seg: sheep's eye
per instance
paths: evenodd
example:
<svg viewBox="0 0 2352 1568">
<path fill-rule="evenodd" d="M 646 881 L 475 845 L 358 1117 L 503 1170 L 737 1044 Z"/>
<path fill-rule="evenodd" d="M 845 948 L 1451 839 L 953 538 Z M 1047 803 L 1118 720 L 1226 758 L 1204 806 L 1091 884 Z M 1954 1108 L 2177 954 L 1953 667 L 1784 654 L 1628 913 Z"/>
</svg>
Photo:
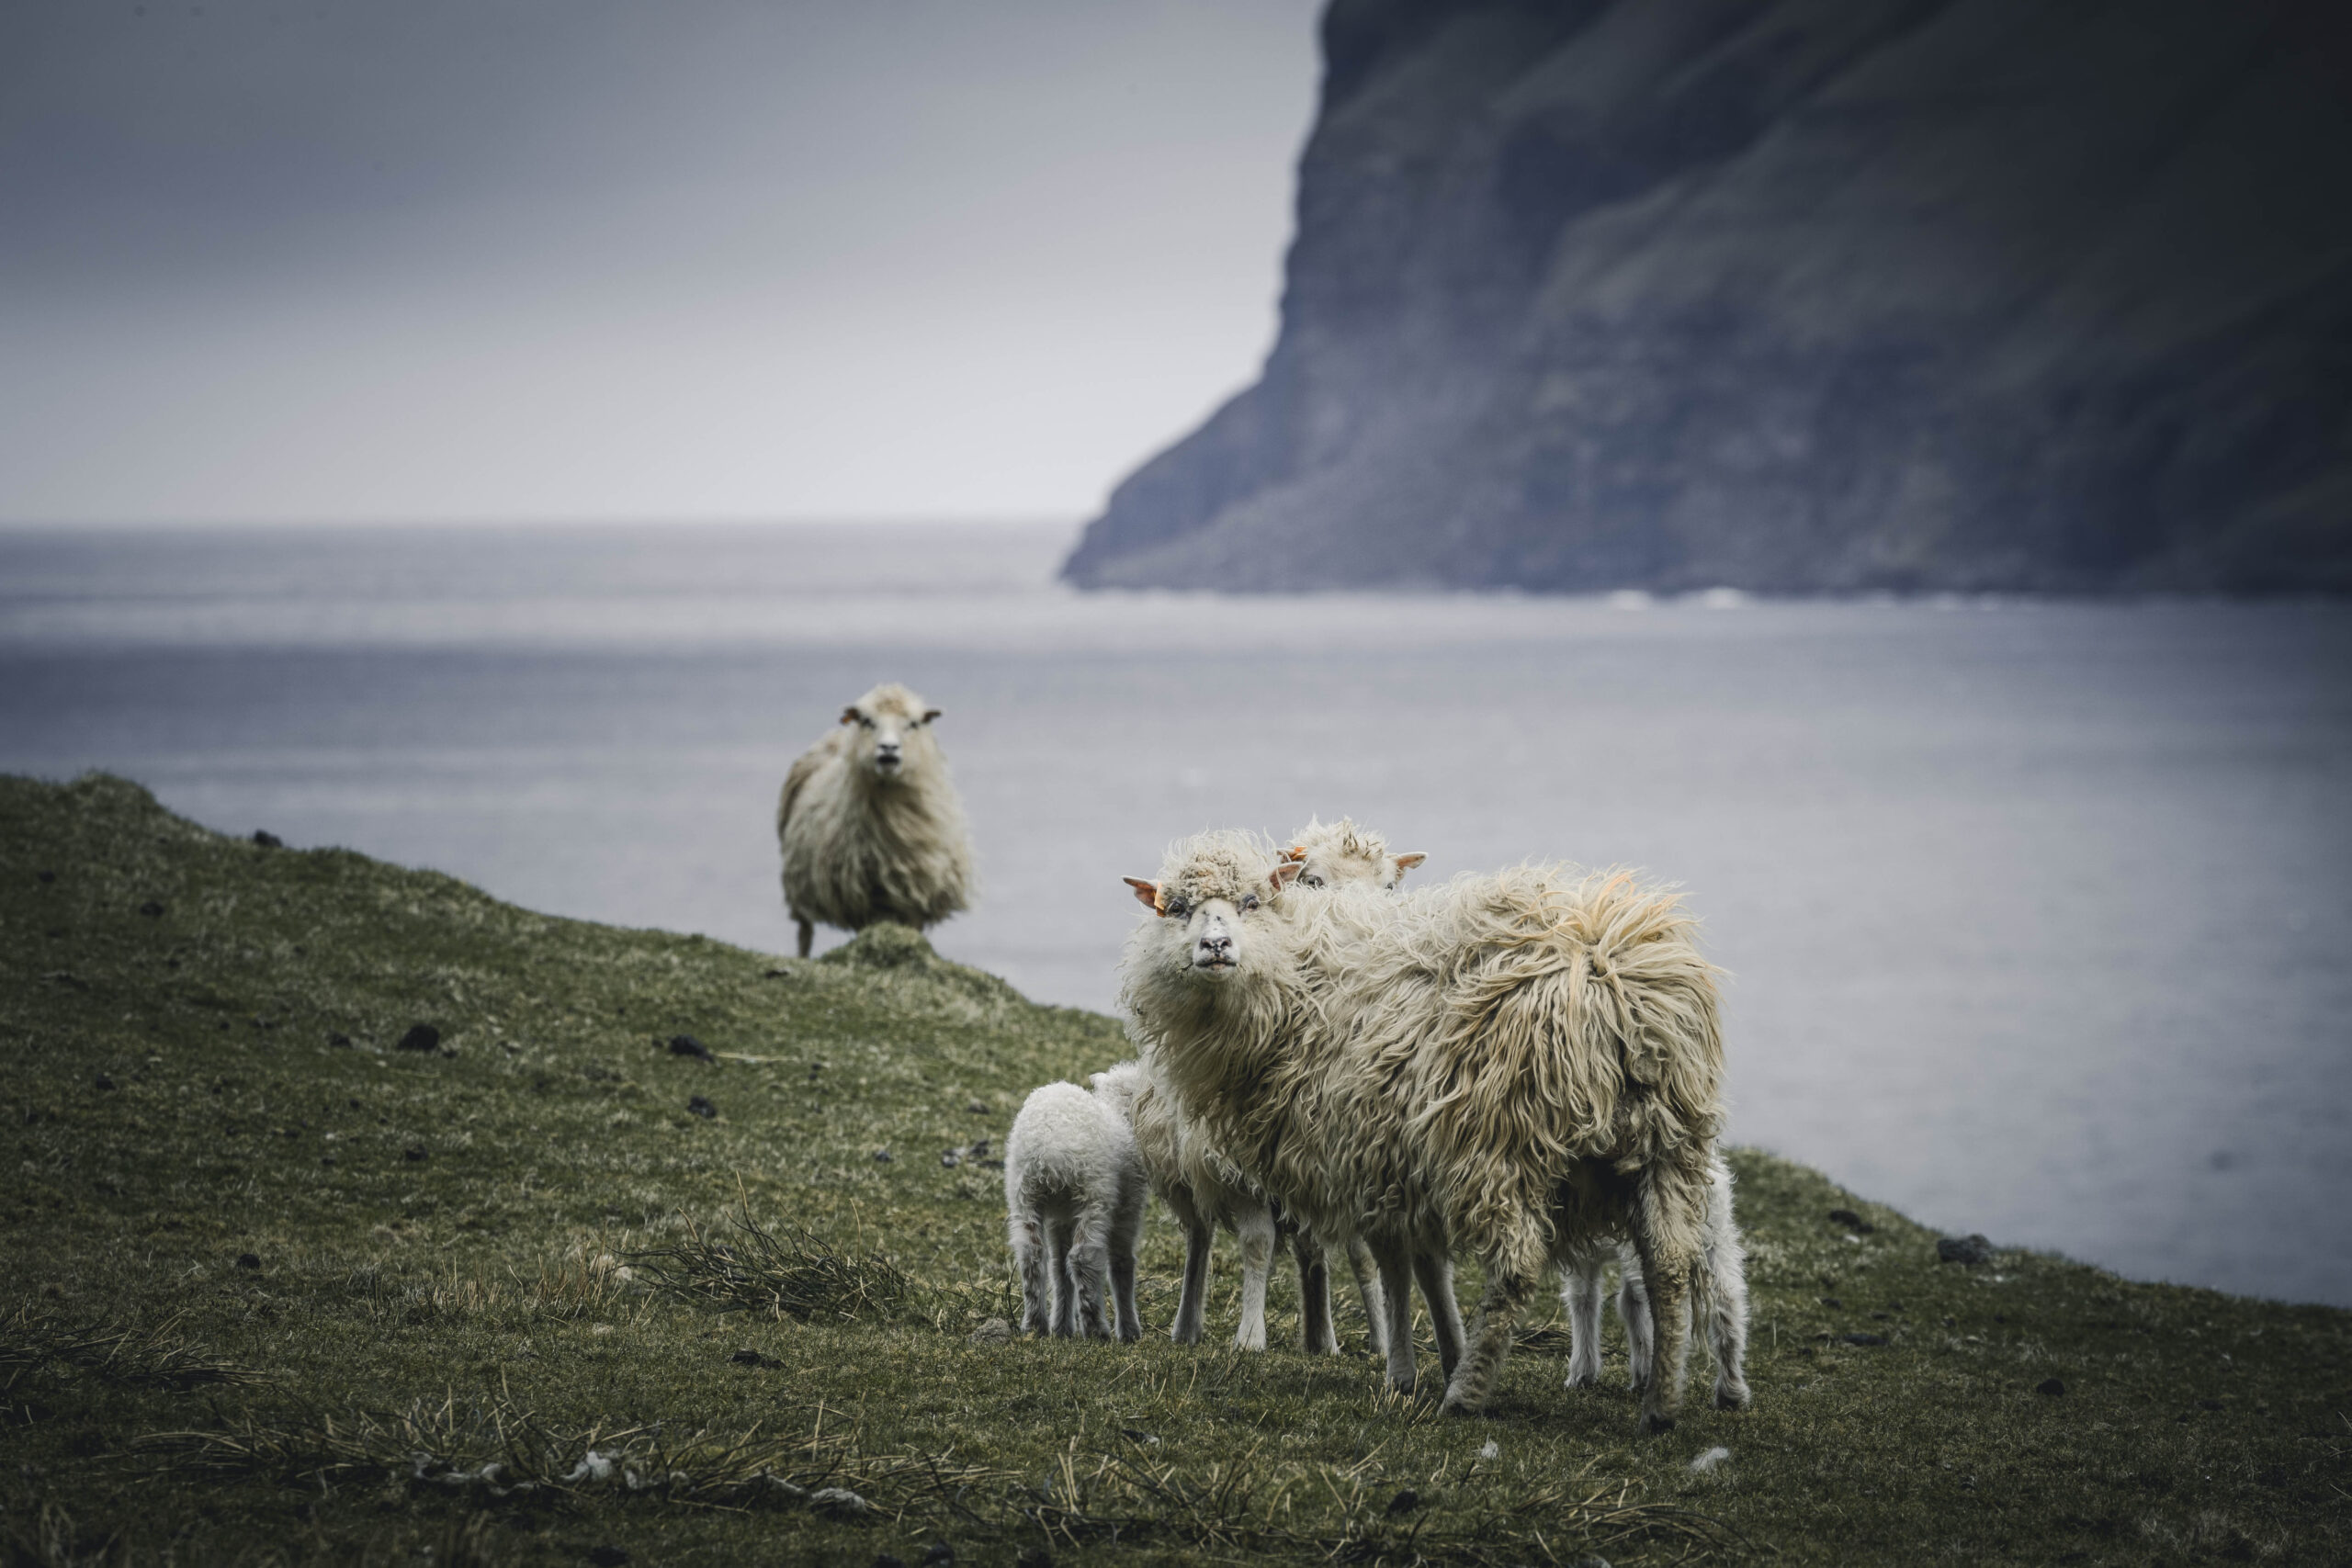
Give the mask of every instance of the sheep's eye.
<svg viewBox="0 0 2352 1568">
<path fill-rule="evenodd" d="M 1166 903 L 1164 912 L 1168 918 L 1185 919 L 1190 911 L 1190 905 L 1182 898 L 1171 898 Z"/>
<path fill-rule="evenodd" d="M 858 720 L 861 727 L 867 729 L 875 728 L 875 722 L 871 717 L 861 715 Z"/>
<path fill-rule="evenodd" d="M 1259 907 L 1260 900 L 1256 895 L 1250 894 L 1244 897 L 1241 901 L 1239 907 L 1243 912 L 1253 910 Z"/>
<path fill-rule="evenodd" d="M 1325 881 L 1320 875 L 1309 875 L 1302 876 L 1299 880 L 1305 886 L 1311 888 L 1322 888 L 1325 885 Z"/>
</svg>

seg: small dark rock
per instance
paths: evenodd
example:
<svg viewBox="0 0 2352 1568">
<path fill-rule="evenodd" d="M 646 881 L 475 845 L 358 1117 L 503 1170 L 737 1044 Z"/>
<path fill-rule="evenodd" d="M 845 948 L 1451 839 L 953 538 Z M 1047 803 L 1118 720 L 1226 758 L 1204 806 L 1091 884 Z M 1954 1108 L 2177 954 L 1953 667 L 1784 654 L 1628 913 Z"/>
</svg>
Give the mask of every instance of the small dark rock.
<svg viewBox="0 0 2352 1568">
<path fill-rule="evenodd" d="M 256 1271 L 261 1269 L 262 1263 L 257 1255 L 252 1252 L 240 1253 L 235 1261 L 236 1268 Z"/>
<path fill-rule="evenodd" d="M 978 1114 L 987 1114 L 989 1108 L 984 1102 L 978 1100 L 973 1100 L 968 1102 L 967 1109 L 968 1112 Z M 45 881 L 48 874 L 44 874 Z"/>
<path fill-rule="evenodd" d="M 773 1368 L 781 1366 L 781 1362 L 765 1356 L 754 1348 L 745 1348 L 737 1349 L 729 1358 L 730 1363 L 760 1368 Z"/>
<path fill-rule="evenodd" d="M 1014 1337 L 1011 1324 L 1003 1317 L 991 1317 L 980 1324 L 967 1337 L 967 1342 L 977 1346 L 997 1346 L 1010 1343 Z"/>
<path fill-rule="evenodd" d="M 691 1114 L 705 1119 L 714 1119 L 718 1114 L 715 1105 L 707 1097 L 700 1095 L 693 1095 L 687 1103 L 687 1110 Z"/>
<path fill-rule="evenodd" d="M 277 849 L 283 847 L 283 840 L 277 836 L 265 829 L 257 829 L 252 836 L 252 841 L 255 846 L 266 849 Z"/>
<path fill-rule="evenodd" d="M 1388 1516 L 1393 1517 L 1410 1512 L 1419 1507 L 1421 1504 L 1420 1496 L 1415 1489 L 1406 1488 L 1396 1494 L 1387 1506 L 1385 1512 Z"/>
<path fill-rule="evenodd" d="M 872 1568 L 907 1568 L 904 1559 L 886 1551 L 876 1552 L 873 1561 Z"/>
<path fill-rule="evenodd" d="M 413 1163 L 424 1162 L 427 1157 L 427 1151 L 422 1145 L 411 1146 L 403 1151 L 403 1159 Z"/>
<path fill-rule="evenodd" d="M 41 870 L 37 873 L 37 881 L 43 886 L 53 884 L 56 880 L 56 874 L 51 870 Z"/>
<path fill-rule="evenodd" d="M 711 1052 L 695 1036 L 681 1033 L 671 1037 L 668 1043 L 668 1048 L 673 1055 L 683 1055 L 707 1062 L 717 1061 Z"/>
<path fill-rule="evenodd" d="M 588 1560 L 596 1568 L 620 1568 L 631 1561 L 631 1556 L 626 1550 L 608 1544 L 600 1544 L 590 1549 L 587 1554 Z"/>
<path fill-rule="evenodd" d="M 989 1153 L 990 1142 L 989 1138 L 983 1137 L 972 1143 L 967 1151 L 970 1157 L 980 1158 L 987 1156 Z"/>
<path fill-rule="evenodd" d="M 432 1053 L 439 1049 L 441 1042 L 440 1032 L 434 1026 L 421 1022 L 413 1025 L 405 1032 L 397 1043 L 397 1050 Z"/>
<path fill-rule="evenodd" d="M 108 1075 L 103 1073 L 96 1075 L 95 1080 L 95 1088 L 102 1091 L 112 1090 L 117 1088 L 115 1080 Z"/>
<path fill-rule="evenodd" d="M 1847 1344 L 1864 1347 L 1879 1347 L 1888 1344 L 1886 1337 L 1879 1334 L 1860 1332 L 1849 1332 L 1839 1337 Z"/>
<path fill-rule="evenodd" d="M 876 1149 L 871 1156 L 876 1163 L 889 1163 L 894 1160 L 894 1156 L 888 1149 Z"/>
<path fill-rule="evenodd" d="M 961 1151 L 951 1149 L 944 1152 L 941 1157 L 941 1164 L 946 1168 L 955 1168 L 962 1163 L 963 1156 Z"/>
<path fill-rule="evenodd" d="M 1820 1297 L 1821 1303 L 1825 1307 L 1834 1309 L 1842 1309 L 1843 1303 L 1841 1299 L 1832 1296 Z"/>
<path fill-rule="evenodd" d="M 1852 1210 L 1845 1208 L 1838 1208 L 1828 1212 L 1827 1217 L 1832 1223 L 1842 1225 L 1857 1234 L 1867 1235 L 1874 1233 L 1875 1227 Z"/>
<path fill-rule="evenodd" d="M 2045 1396 L 2061 1397 L 2065 1394 L 2066 1389 L 2062 1380 L 2054 1377 L 2044 1380 L 2036 1385 L 2035 1392 Z"/>
<path fill-rule="evenodd" d="M 1937 1246 L 1939 1261 L 1973 1266 L 1989 1263 L 1993 1257 L 1993 1248 L 1988 1239 L 1981 1234 L 1973 1234 L 1965 1237 L 1945 1237 L 1939 1240 Z"/>
<path fill-rule="evenodd" d="M 165 907 L 160 901 L 149 900 L 140 906 L 138 913 L 149 918 L 160 918 L 165 913 Z"/>
<path fill-rule="evenodd" d="M 956 1553 L 952 1546 L 944 1540 L 935 1540 L 926 1550 L 922 1561 L 922 1568 L 945 1568 L 956 1562 Z"/>
<path fill-rule="evenodd" d="M 333 1048 L 345 1049 L 354 1048 L 354 1041 L 347 1034 L 338 1032 L 332 1032 L 326 1037 L 326 1043 Z"/>
</svg>

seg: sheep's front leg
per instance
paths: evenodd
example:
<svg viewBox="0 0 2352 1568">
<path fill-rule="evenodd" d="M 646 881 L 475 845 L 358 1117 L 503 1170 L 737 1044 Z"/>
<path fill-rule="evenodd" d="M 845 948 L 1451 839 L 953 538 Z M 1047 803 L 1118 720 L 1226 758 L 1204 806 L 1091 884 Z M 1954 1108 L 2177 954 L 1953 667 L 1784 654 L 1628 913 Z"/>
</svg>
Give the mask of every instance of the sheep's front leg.
<svg viewBox="0 0 2352 1568">
<path fill-rule="evenodd" d="M 1023 1333 L 1040 1335 L 1049 1333 L 1053 1290 L 1046 1238 L 1036 1214 L 1025 1213 L 1013 1215 L 1010 1226 L 1010 1237 L 1023 1297 Z"/>
<path fill-rule="evenodd" d="M 1389 1340 L 1387 1294 L 1369 1248 L 1361 1237 L 1351 1237 L 1348 1244 L 1348 1258 L 1366 1318 L 1368 1348 L 1376 1356 L 1386 1357 Z"/>
<path fill-rule="evenodd" d="M 1239 1243 L 1243 1273 L 1240 1319 L 1234 1344 L 1240 1349 L 1263 1350 L 1266 1345 L 1264 1308 L 1267 1281 L 1274 1247 L 1274 1226 L 1270 1211 L 1261 1204 L 1243 1206 L 1233 1218 Z"/>
<path fill-rule="evenodd" d="M 1413 1281 L 1405 1250 L 1387 1243 L 1374 1252 L 1380 1280 L 1386 1330 L 1386 1380 L 1391 1389 L 1406 1394 L 1414 1391 L 1417 1381 L 1416 1351 L 1413 1341 L 1411 1310 Z"/>
<path fill-rule="evenodd" d="M 1292 1232 L 1293 1251 L 1299 1271 L 1303 1348 L 1308 1355 L 1336 1353 L 1338 1343 L 1331 1308 L 1329 1271 L 1324 1246 L 1312 1233 L 1301 1225 Z"/>
<path fill-rule="evenodd" d="M 1179 1344 L 1197 1344 L 1204 1331 L 1206 1290 L 1215 1235 L 1214 1225 L 1189 1209 L 1178 1212 L 1186 1235 L 1186 1253 L 1178 1309 L 1170 1337 Z"/>
<path fill-rule="evenodd" d="M 813 943 L 814 926 L 812 922 L 804 919 L 797 919 L 797 956 L 804 959 L 809 956 Z"/>
<path fill-rule="evenodd" d="M 1581 1252 L 1571 1256 L 1562 1267 L 1562 1295 L 1571 1325 L 1571 1357 L 1566 1386 L 1571 1388 L 1598 1385 L 1602 1370 L 1601 1317 L 1603 1300 L 1603 1266 L 1598 1253 Z"/>
<path fill-rule="evenodd" d="M 1620 1260 L 1621 1281 L 1616 1305 L 1626 1334 L 1630 1386 L 1637 1392 L 1646 1387 L 1655 1371 L 1655 1343 L 1652 1305 L 1645 1287 L 1638 1252 L 1631 1247 L 1622 1249 Z"/>
<path fill-rule="evenodd" d="M 1453 1288 L 1452 1260 L 1444 1252 L 1424 1249 L 1416 1251 L 1412 1265 L 1430 1314 L 1442 1373 L 1451 1381 L 1463 1357 L 1464 1333 Z"/>
</svg>

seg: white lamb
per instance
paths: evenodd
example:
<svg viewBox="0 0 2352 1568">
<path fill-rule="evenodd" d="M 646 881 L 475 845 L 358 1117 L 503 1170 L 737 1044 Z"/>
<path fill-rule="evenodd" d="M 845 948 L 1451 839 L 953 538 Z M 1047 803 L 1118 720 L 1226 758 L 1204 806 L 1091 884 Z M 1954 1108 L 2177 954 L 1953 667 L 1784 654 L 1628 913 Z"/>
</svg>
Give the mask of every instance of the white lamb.
<svg viewBox="0 0 2352 1568">
<path fill-rule="evenodd" d="M 1711 1167 L 1707 1222 L 1695 1292 L 1715 1369 L 1713 1397 L 1719 1408 L 1743 1409 L 1751 1402 L 1743 1370 L 1748 1308 L 1745 1274 L 1745 1247 L 1734 1217 L 1732 1174 L 1718 1155 Z M 1601 1372 L 1600 1321 L 1609 1247 L 1597 1245 L 1571 1254 L 1562 1266 L 1562 1295 L 1571 1324 L 1570 1368 L 1566 1387 L 1597 1385 Z M 1654 1368 L 1651 1313 L 1635 1249 L 1621 1240 L 1613 1248 L 1622 1272 L 1617 1305 L 1626 1331 L 1630 1378 L 1637 1391 L 1646 1384 Z"/>
<path fill-rule="evenodd" d="M 929 727 L 941 714 L 901 684 L 879 684 L 843 710 L 837 727 L 794 761 L 781 792 L 777 813 L 784 897 L 797 926 L 797 953 L 808 957 L 818 921 L 854 931 L 885 919 L 922 930 L 967 908 L 972 883 L 971 855 L 962 806 Z"/>
<path fill-rule="evenodd" d="M 1093 1092 L 1064 1081 L 1040 1087 L 1027 1097 L 1005 1142 L 1005 1178 L 1009 1234 L 1023 1292 L 1024 1332 L 1101 1338 L 1116 1337 L 1132 1343 L 1141 1333 L 1136 1303 L 1136 1252 L 1148 1189 L 1129 1124 L 1133 1084 L 1112 1074 L 1097 1074 Z"/>
<path fill-rule="evenodd" d="M 1451 1369 L 1444 1406 L 1464 1414 L 1483 1406 L 1521 1309 L 1550 1264 L 1628 1235 L 1641 1258 L 1657 1353 L 1641 1415 L 1652 1431 L 1674 1424 L 1687 1355 L 1686 1311 L 1705 1241 L 1723 1058 L 1715 981 L 1672 897 L 1632 879 L 1530 866 L 1395 897 L 1359 886 L 1300 898 L 1286 892 L 1300 867 L 1245 835 L 1211 832 L 1173 847 L 1158 883 L 1128 879 L 1159 917 L 1138 927 L 1123 963 L 1123 995 L 1135 1033 L 1184 1111 L 1248 1177 L 1327 1236 L 1364 1235 L 1380 1263 L 1390 1311 L 1389 1374 L 1393 1386 L 1414 1386 L 1404 1268 L 1464 1247 L 1480 1259 L 1487 1281 L 1479 1322 Z"/>
</svg>

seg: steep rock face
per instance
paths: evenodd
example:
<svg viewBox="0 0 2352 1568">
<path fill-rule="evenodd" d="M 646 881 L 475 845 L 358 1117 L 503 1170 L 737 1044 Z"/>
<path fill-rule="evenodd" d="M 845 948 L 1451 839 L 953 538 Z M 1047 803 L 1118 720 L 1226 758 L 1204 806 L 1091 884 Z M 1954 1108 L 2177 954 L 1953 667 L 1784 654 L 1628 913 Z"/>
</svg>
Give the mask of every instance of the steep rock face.
<svg viewBox="0 0 2352 1568">
<path fill-rule="evenodd" d="M 1304 158 L 1280 337 L 1260 380 L 1120 485 L 1064 569 L 1078 584 L 1286 588 L 1388 585 L 1613 588 L 2352 591 L 2352 6 L 2245 0 L 1335 0 L 1325 18 L 1323 104 Z"/>
</svg>

